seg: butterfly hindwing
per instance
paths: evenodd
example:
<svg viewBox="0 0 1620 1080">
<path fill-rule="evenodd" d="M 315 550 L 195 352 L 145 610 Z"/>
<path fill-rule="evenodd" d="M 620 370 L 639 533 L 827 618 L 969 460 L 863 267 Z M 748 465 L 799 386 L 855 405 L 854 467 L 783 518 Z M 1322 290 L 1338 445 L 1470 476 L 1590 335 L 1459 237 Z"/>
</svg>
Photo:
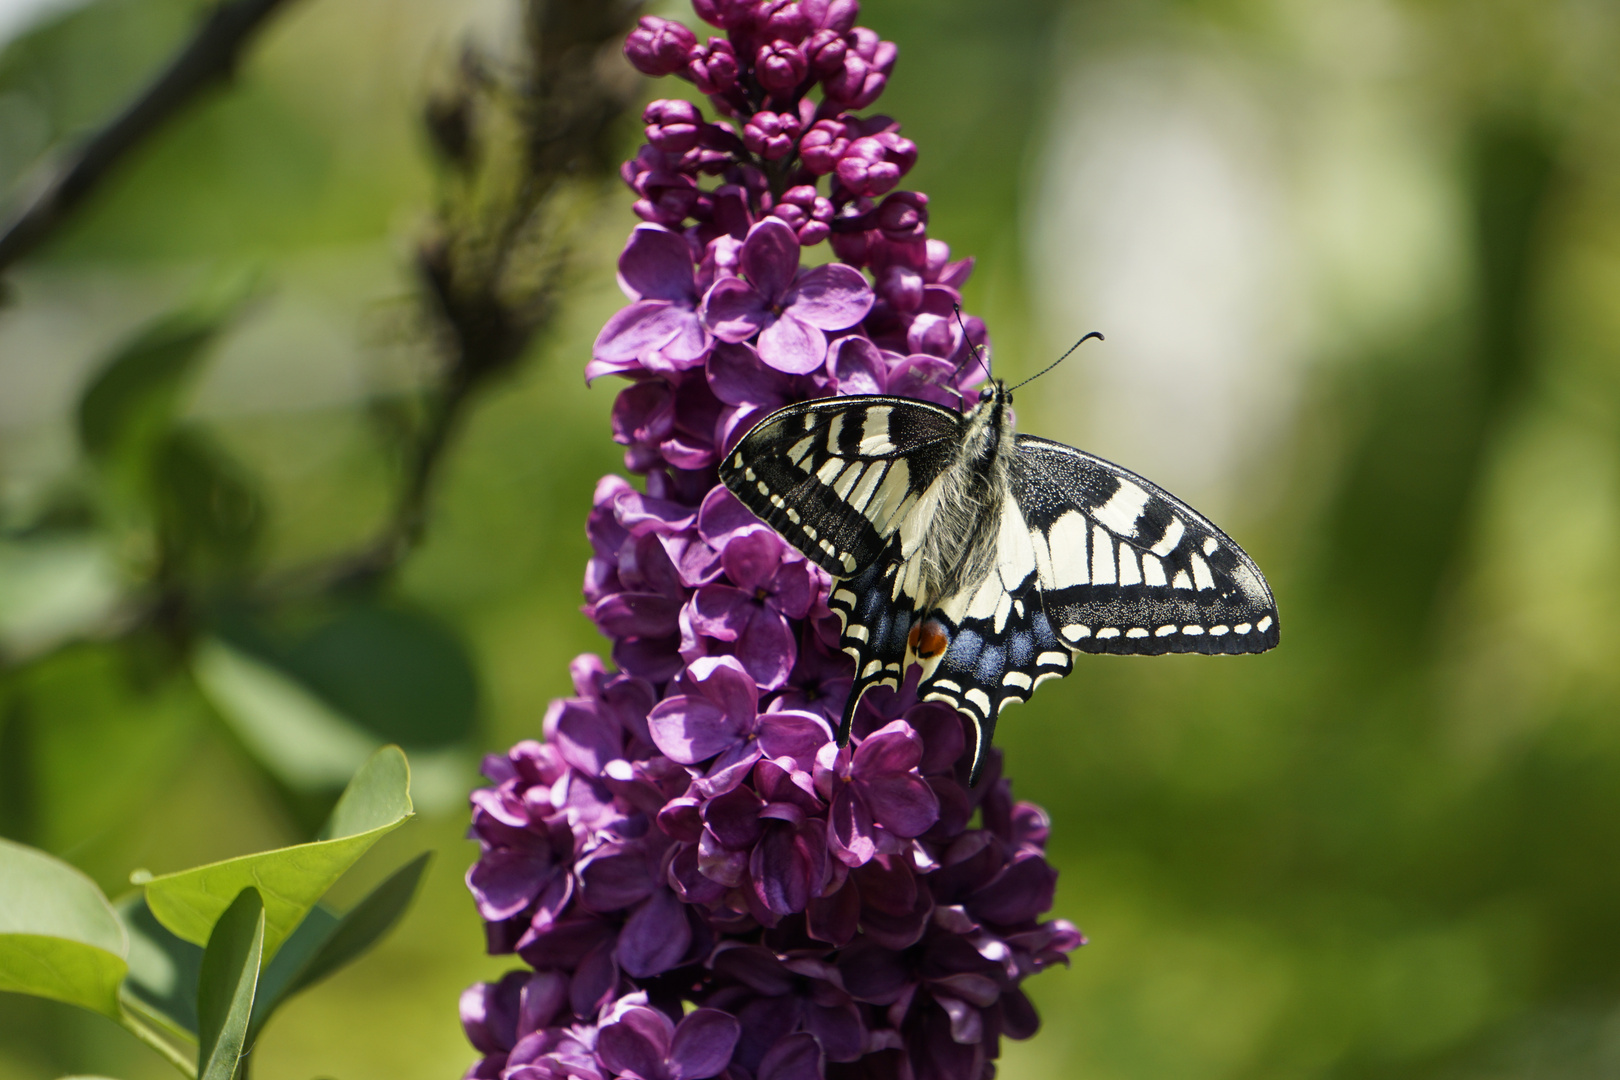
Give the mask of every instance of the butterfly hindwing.
<svg viewBox="0 0 1620 1080">
<path fill-rule="evenodd" d="M 886 550 L 889 538 L 949 460 L 962 421 L 958 415 L 935 405 L 904 398 L 862 396 L 821 399 L 790 405 L 770 414 L 750 431 L 728 457 L 720 473 L 728 488 L 754 513 L 778 530 L 792 545 L 835 577 L 849 577 L 874 564 Z"/>
</svg>

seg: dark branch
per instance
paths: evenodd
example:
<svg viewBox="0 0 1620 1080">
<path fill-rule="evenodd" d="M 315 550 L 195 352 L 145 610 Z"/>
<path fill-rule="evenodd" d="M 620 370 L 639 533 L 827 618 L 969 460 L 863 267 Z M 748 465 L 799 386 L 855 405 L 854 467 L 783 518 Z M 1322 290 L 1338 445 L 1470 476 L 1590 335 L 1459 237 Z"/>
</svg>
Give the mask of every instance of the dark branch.
<svg viewBox="0 0 1620 1080">
<path fill-rule="evenodd" d="M 229 0 L 216 7 L 189 42 L 142 94 L 70 156 L 0 232 L 0 273 L 31 252 L 57 228 L 129 151 L 160 127 L 201 92 L 231 77 L 248 40 L 285 0 Z"/>
</svg>

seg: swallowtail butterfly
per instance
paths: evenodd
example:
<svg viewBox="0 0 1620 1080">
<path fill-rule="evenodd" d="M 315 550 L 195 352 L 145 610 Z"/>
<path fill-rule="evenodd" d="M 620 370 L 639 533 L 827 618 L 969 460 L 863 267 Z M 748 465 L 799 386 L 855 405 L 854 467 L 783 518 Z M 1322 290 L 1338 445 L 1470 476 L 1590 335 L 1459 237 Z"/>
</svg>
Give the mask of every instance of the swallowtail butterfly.
<svg viewBox="0 0 1620 1080">
<path fill-rule="evenodd" d="M 897 686 L 912 663 L 921 666 L 918 698 L 946 702 L 973 721 L 977 735 L 971 776 L 976 782 L 1001 709 L 1028 698 L 1037 684 L 1070 672 L 1073 651 L 1134 655 L 1180 652 L 1230 654 L 1266 651 L 1279 642 L 1273 594 L 1252 559 L 1215 525 L 1174 496 L 1127 470 L 1077 449 L 1013 431 L 1011 391 L 998 380 L 982 389 L 977 406 L 964 414 L 921 400 L 878 395 L 834 397 L 788 405 L 760 420 L 720 465 L 721 480 L 745 505 L 834 578 L 829 605 L 843 620 L 841 647 L 856 661 L 856 675 L 837 737 L 845 743 L 861 695 L 873 685 Z"/>
</svg>

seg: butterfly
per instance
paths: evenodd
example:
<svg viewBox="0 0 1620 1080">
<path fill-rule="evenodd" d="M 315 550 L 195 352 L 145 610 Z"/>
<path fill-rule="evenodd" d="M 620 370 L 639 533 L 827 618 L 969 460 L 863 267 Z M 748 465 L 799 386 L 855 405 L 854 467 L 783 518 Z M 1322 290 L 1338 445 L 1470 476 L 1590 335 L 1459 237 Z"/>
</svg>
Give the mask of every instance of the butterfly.
<svg viewBox="0 0 1620 1080">
<path fill-rule="evenodd" d="M 1218 527 L 1180 500 L 1134 473 L 1073 447 L 1014 431 L 1011 389 L 994 380 L 966 414 L 928 402 L 884 395 L 853 395 L 793 403 L 762 418 L 721 462 L 720 479 L 740 501 L 834 579 L 828 605 L 842 618 L 841 648 L 855 659 L 855 676 L 837 736 L 845 744 L 861 696 L 874 685 L 897 687 L 913 663 L 920 666 L 918 698 L 947 703 L 972 721 L 976 735 L 969 783 L 978 781 L 1001 709 L 1028 699 L 1037 684 L 1070 673 L 1073 652 L 1145 655 L 1181 652 L 1228 654 L 1262 652 L 1278 644 L 1277 605 L 1254 561 Z"/>
</svg>

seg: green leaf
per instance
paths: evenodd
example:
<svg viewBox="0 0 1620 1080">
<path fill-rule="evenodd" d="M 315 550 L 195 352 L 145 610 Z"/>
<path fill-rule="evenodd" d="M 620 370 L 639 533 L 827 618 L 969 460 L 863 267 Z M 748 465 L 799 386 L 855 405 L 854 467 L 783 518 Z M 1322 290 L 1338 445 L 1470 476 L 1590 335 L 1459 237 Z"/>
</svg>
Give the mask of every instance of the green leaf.
<svg viewBox="0 0 1620 1080">
<path fill-rule="evenodd" d="M 232 645 L 270 663 L 378 739 L 416 748 L 441 747 L 464 742 L 475 730 L 479 705 L 477 672 L 464 642 L 454 629 L 428 612 L 395 604 L 353 602 L 308 612 L 278 613 L 276 620 L 239 617 L 225 621 L 220 632 Z"/>
<path fill-rule="evenodd" d="M 333 790 L 375 753 L 378 741 L 307 689 L 264 660 L 216 639 L 207 639 L 193 652 L 192 671 L 205 695 L 253 755 L 283 781 L 302 791 Z"/>
<path fill-rule="evenodd" d="M 261 533 L 265 517 L 263 501 L 252 478 L 243 467 L 196 425 L 175 425 L 154 446 L 145 499 L 152 508 L 163 549 L 192 567 L 236 567 L 251 553 Z"/>
<path fill-rule="evenodd" d="M 198 1080 L 232 1080 L 246 1042 L 266 938 L 266 911 L 258 890 L 250 886 L 242 890 L 212 928 L 200 968 L 197 1004 L 199 1027 Z"/>
<path fill-rule="evenodd" d="M 317 841 L 233 859 L 149 879 L 145 884 L 147 903 L 158 920 L 180 938 L 200 944 L 206 941 L 214 922 L 244 887 L 257 886 L 264 895 L 266 921 L 265 953 L 272 956 L 331 885 L 381 837 L 411 817 L 408 764 L 400 748 L 389 746 L 377 751 L 353 777 Z"/>
<path fill-rule="evenodd" d="M 296 963 L 282 964 L 283 959 L 291 959 L 293 942 L 305 931 L 302 925 L 265 975 L 263 992 L 254 1016 L 254 1030 L 259 1029 L 282 1002 L 314 985 L 361 956 L 378 942 L 398 921 L 408 908 L 431 857 L 431 852 L 424 852 L 392 874 L 342 917 L 322 924 L 322 937 L 317 946 Z M 326 914 L 322 908 L 316 908 L 304 925 L 309 925 L 317 914 Z"/>
<path fill-rule="evenodd" d="M 102 466 L 130 456 L 144 456 L 171 427 L 180 409 L 181 399 L 209 349 L 246 299 L 250 286 L 237 280 L 221 290 L 220 296 L 159 319 L 140 330 L 111 355 L 83 392 L 78 405 L 78 431 L 80 444 L 91 460 Z"/>
<path fill-rule="evenodd" d="M 117 991 L 126 971 L 127 938 L 105 895 L 77 869 L 35 849 L 0 839 L 0 988 L 68 1002 L 116 1019 L 120 1016 Z"/>
<path fill-rule="evenodd" d="M 122 988 L 126 1003 L 162 1022 L 175 1032 L 196 1038 L 198 1027 L 196 1008 L 198 981 L 204 949 L 174 935 L 159 923 L 146 904 L 143 894 L 138 891 L 121 898 L 113 904 L 129 934 L 129 971 Z"/>
</svg>

